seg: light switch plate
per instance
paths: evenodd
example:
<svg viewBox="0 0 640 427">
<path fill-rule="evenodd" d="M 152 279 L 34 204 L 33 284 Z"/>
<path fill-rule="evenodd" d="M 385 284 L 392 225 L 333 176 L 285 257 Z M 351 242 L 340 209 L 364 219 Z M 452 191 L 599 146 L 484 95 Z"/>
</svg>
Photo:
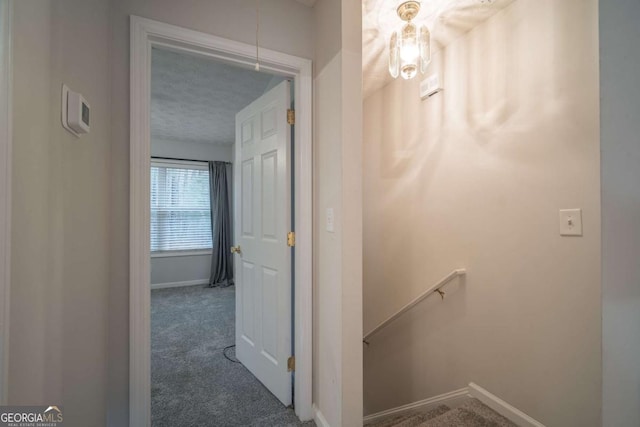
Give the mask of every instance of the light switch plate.
<svg viewBox="0 0 640 427">
<path fill-rule="evenodd" d="M 330 232 L 334 232 L 334 209 L 332 208 L 327 208 L 326 211 L 326 231 Z"/>
<path fill-rule="evenodd" d="M 562 209 L 559 211 L 560 231 L 560 236 L 583 236 L 582 225 L 582 213 L 581 209 Z"/>
</svg>

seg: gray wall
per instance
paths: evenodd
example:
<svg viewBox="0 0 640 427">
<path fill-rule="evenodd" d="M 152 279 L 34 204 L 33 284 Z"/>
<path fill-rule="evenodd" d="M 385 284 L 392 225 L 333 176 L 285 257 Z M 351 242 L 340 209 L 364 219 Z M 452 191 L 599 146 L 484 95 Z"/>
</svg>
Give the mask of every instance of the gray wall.
<svg viewBox="0 0 640 427">
<path fill-rule="evenodd" d="M 14 2 L 14 106 L 12 268 L 9 403 L 61 402 L 66 406 L 68 425 L 103 425 L 108 407 L 108 426 L 128 425 L 128 317 L 129 83 L 129 14 L 135 14 L 249 43 L 253 43 L 253 1 L 112 0 L 20 0 Z M 638 86 L 631 71 L 638 67 L 638 3 L 632 0 L 600 3 L 602 62 L 602 173 L 604 365 L 604 425 L 638 425 L 637 405 L 640 375 L 634 357 L 639 352 L 638 333 L 638 235 L 638 167 Z M 262 16 L 263 46 L 309 58 L 312 51 L 312 11 L 291 0 L 272 0 Z M 91 134 L 78 141 L 61 128 L 59 94 L 62 81 L 82 92 L 91 104 L 94 121 Z M 316 74 L 325 72 L 316 82 L 316 89 L 333 89 L 345 63 L 337 56 L 342 41 L 337 40 L 335 49 L 319 47 Z M 338 351 L 343 351 L 342 343 L 324 342 L 321 362 L 314 365 L 315 376 L 324 377 Z M 331 168 L 316 172 L 316 189 L 328 197 L 343 187 L 326 181 Z M 317 227 L 316 237 L 322 233 L 323 250 L 315 261 L 330 262 L 331 244 L 339 236 L 326 234 Z M 331 30 L 330 18 L 317 26 L 319 36 L 341 38 L 341 32 Z M 572 28 L 574 16 L 552 15 L 557 29 Z M 533 62 L 519 72 L 547 71 L 556 67 L 534 67 L 542 62 L 530 55 Z M 335 144 L 320 153 L 317 166 L 326 167 Z M 314 399 L 330 399 L 330 389 L 314 390 Z M 327 201 L 316 207 L 316 217 L 322 219 Z M 332 119 L 326 109 L 316 119 Z M 557 57 L 562 72 L 566 58 Z M 336 367 L 338 375 L 351 366 Z M 322 105 L 330 109 L 332 100 L 324 100 Z M 583 40 L 584 34 L 569 41 Z M 577 2 L 574 12 L 583 9 Z M 342 417 L 338 410 L 330 416 Z"/>
<path fill-rule="evenodd" d="M 14 2 L 15 12 L 14 114 L 13 209 L 10 396 L 10 403 L 62 402 L 67 410 L 66 419 L 69 425 L 106 425 L 128 426 L 129 346 L 129 15 L 133 14 L 251 44 L 254 43 L 254 1 L 146 0 L 22 0 Z M 346 424 L 361 417 L 361 328 L 360 231 L 357 226 L 340 236 L 341 245 L 349 254 L 337 293 L 345 296 L 340 307 L 337 327 L 350 326 L 324 349 L 325 358 L 317 367 L 316 378 L 332 367 L 335 353 L 344 361 L 337 371 L 341 384 L 337 411 L 331 413 Z M 344 46 L 348 49 L 328 76 L 315 87 L 328 91 L 345 90 L 349 97 L 339 98 L 346 117 L 342 122 L 341 136 L 352 143 L 343 151 L 342 164 L 359 163 L 359 126 L 347 126 L 360 121 L 360 80 L 359 41 L 360 3 L 352 1 L 344 14 L 342 2 L 333 2 L 327 17 L 343 15 L 342 25 L 358 37 L 347 47 L 343 39 L 329 49 L 323 49 L 322 69 Z M 313 57 L 313 10 L 293 0 L 271 0 L 261 13 L 261 46 L 306 58 Z M 60 127 L 60 85 L 64 82 L 83 93 L 92 106 L 92 133 L 77 141 Z M 325 191 L 339 191 L 345 213 L 359 218 L 359 167 L 350 168 L 347 178 Z M 315 39 L 325 40 L 335 34 L 335 21 L 320 19 Z M 324 172 L 316 172 L 316 179 L 335 172 L 323 159 Z M 336 389 L 324 389 L 325 403 Z M 325 103 L 323 117 L 334 106 Z M 332 142 L 331 149 L 342 150 L 340 143 Z M 320 254 L 323 262 L 330 260 L 327 252 Z"/>
<path fill-rule="evenodd" d="M 57 340 L 46 333 L 50 315 L 47 311 L 45 300 L 54 295 L 45 284 L 48 280 L 51 245 L 48 237 L 49 185 L 49 160 L 51 147 L 49 135 L 52 118 L 51 85 L 51 56 L 48 41 L 51 35 L 51 1 L 32 1 L 14 2 L 13 21 L 14 40 L 21 40 L 20 44 L 14 43 L 13 62 L 13 136 L 12 214 L 11 279 L 12 283 L 10 308 L 11 312 L 10 335 L 9 404 L 29 403 L 31 399 L 42 401 L 48 398 L 56 401 L 61 398 L 60 378 L 47 382 L 45 361 L 46 349 L 51 347 Z M 54 368 L 60 370 L 59 356 Z M 61 351 L 57 345 L 53 353 L 57 355 Z M 36 263 L 29 262 L 35 259 L 44 261 Z M 56 282 L 55 287 L 59 289 L 60 283 Z"/>
<path fill-rule="evenodd" d="M 199 254 L 186 256 L 164 256 L 151 258 L 151 285 L 175 284 L 179 282 L 200 283 L 208 282 L 210 274 L 211 254 Z M 233 145 L 226 146 L 204 143 L 168 141 L 159 139 L 152 139 L 151 148 L 152 156 L 177 158 L 193 160 L 220 161 L 230 162 L 232 158 Z M 230 171 L 229 177 L 233 176 Z"/>
<path fill-rule="evenodd" d="M 551 426 L 599 426 L 601 413 L 600 207 L 597 0 L 518 0 L 435 55 L 429 70 L 441 72 L 445 91 L 423 101 L 419 97 L 419 79 L 395 81 L 365 99 L 364 330 L 369 330 L 454 269 L 468 268 L 466 281 L 446 286 L 446 298 L 430 297 L 373 338 L 364 351 L 366 413 L 372 413 L 456 390 L 473 381 L 546 425 Z M 563 237 L 559 235 L 558 209 L 583 208 L 583 237 Z"/>
<path fill-rule="evenodd" d="M 209 282 L 211 267 L 211 253 L 204 253 L 202 254 L 183 256 L 164 256 L 151 258 L 151 288 L 158 288 L 177 285 L 190 285 L 205 284 Z"/>
<path fill-rule="evenodd" d="M 12 272 L 10 341 L 9 400 L 10 404 L 41 404 L 54 401 L 65 406 L 65 422 L 71 426 L 104 425 L 106 412 L 107 360 L 110 236 L 111 123 L 109 2 L 101 0 L 14 0 L 14 100 Z M 62 82 L 82 93 L 91 106 L 92 121 L 90 134 L 77 139 L 62 128 L 60 95 Z"/>
<path fill-rule="evenodd" d="M 176 25 L 251 44 L 255 42 L 255 34 L 248 29 L 255 27 L 255 2 L 251 0 L 226 1 L 222 0 L 179 0 L 112 0 L 111 74 L 112 92 L 111 192 L 109 213 L 111 221 L 111 280 L 108 304 L 109 343 L 108 426 L 128 426 L 129 306 L 129 235 L 128 230 L 129 214 L 129 15 L 132 14 Z M 312 37 L 312 10 L 293 0 L 269 0 L 269 7 L 263 7 L 261 15 L 261 46 L 302 57 L 311 57 L 313 52 Z"/>
<path fill-rule="evenodd" d="M 599 1 L 600 21 L 600 72 L 601 120 L 602 264 L 603 354 L 603 426 L 640 426 L 640 186 L 640 84 L 638 71 L 640 67 L 640 4 L 637 0 Z"/>
</svg>

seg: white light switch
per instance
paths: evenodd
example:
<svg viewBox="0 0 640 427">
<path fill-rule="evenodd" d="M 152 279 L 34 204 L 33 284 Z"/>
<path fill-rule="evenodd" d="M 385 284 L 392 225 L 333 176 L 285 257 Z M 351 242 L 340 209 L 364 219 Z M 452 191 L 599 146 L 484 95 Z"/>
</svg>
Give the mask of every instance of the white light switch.
<svg viewBox="0 0 640 427">
<path fill-rule="evenodd" d="M 327 208 L 326 211 L 326 231 L 330 232 L 334 232 L 334 209 L 332 208 Z"/>
<path fill-rule="evenodd" d="M 560 235 L 565 236 L 582 236 L 582 213 L 581 209 L 562 209 L 559 211 L 560 229 Z"/>
</svg>

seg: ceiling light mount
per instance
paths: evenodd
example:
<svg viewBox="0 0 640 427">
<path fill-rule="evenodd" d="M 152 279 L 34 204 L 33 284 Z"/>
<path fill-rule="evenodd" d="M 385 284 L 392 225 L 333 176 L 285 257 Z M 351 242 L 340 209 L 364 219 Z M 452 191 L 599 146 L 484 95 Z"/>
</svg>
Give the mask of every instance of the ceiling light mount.
<svg viewBox="0 0 640 427">
<path fill-rule="evenodd" d="M 402 3 L 398 6 L 397 11 L 399 17 L 404 21 L 410 21 L 415 18 L 418 14 L 420 10 L 420 1 L 410 0 Z"/>
</svg>

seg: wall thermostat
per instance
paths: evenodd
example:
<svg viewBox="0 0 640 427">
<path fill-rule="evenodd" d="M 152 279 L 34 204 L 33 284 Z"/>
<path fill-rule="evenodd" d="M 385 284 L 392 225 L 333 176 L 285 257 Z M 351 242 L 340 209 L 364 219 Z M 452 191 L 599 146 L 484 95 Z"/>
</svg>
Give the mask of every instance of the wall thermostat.
<svg viewBox="0 0 640 427">
<path fill-rule="evenodd" d="M 62 123 L 65 128 L 77 137 L 90 132 L 90 106 L 81 94 L 71 90 L 65 85 L 63 85 L 62 92 Z"/>
</svg>

